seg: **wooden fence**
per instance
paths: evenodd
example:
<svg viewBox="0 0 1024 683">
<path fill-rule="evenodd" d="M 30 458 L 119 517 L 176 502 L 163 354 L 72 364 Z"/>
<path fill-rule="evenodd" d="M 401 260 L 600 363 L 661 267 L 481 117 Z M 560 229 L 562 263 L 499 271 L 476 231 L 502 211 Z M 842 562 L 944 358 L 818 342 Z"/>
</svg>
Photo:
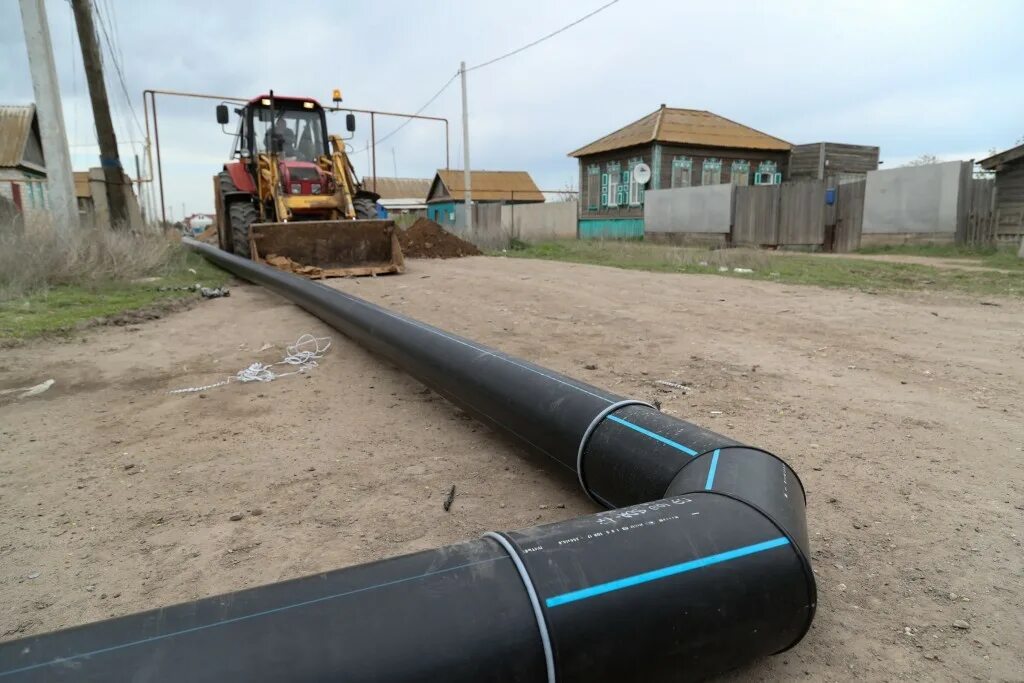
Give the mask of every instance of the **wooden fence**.
<svg viewBox="0 0 1024 683">
<path fill-rule="evenodd" d="M 961 172 L 961 181 L 957 207 L 958 211 L 955 241 L 959 244 L 977 246 L 989 246 L 995 244 L 998 220 L 996 209 L 995 180 L 991 178 L 973 178 L 973 168 L 969 162 L 964 162 L 964 167 Z"/>
<path fill-rule="evenodd" d="M 858 181 L 837 185 L 829 181 L 814 180 L 793 182 L 767 186 L 736 186 L 734 194 L 731 238 L 732 244 L 768 247 L 789 246 L 819 246 L 826 251 L 852 251 L 859 246 L 862 221 L 865 181 Z M 833 187 L 832 203 L 828 204 L 826 187 Z"/>
</svg>

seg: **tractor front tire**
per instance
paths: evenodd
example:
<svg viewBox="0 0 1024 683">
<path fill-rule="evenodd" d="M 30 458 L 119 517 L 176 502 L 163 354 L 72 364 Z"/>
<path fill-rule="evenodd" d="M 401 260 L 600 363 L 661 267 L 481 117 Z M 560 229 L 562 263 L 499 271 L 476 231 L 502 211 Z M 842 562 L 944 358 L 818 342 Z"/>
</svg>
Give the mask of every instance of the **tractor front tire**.
<svg viewBox="0 0 1024 683">
<path fill-rule="evenodd" d="M 356 197 L 353 201 L 353 205 L 357 219 L 373 219 L 377 218 L 376 202 L 372 198 L 366 197 Z"/>
<path fill-rule="evenodd" d="M 258 221 L 258 211 L 250 201 L 242 200 L 229 203 L 228 214 L 231 232 L 233 253 L 243 258 L 251 258 L 249 235 L 250 225 Z"/>
<path fill-rule="evenodd" d="M 226 232 L 221 243 L 222 248 L 226 247 L 231 253 L 244 258 L 250 258 L 251 254 L 249 243 L 249 226 L 258 220 L 258 211 L 249 199 L 236 197 L 239 191 L 236 185 L 226 171 L 221 171 L 218 176 L 221 198 L 221 205 L 225 210 Z"/>
</svg>

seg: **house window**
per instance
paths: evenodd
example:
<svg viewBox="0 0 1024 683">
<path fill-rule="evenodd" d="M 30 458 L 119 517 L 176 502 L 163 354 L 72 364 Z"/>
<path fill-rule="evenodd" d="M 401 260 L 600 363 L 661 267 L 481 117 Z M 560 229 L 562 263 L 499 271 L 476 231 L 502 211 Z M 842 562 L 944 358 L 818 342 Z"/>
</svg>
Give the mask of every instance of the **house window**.
<svg viewBox="0 0 1024 683">
<path fill-rule="evenodd" d="M 618 162 L 606 164 L 606 173 L 602 175 L 601 205 L 604 207 L 616 207 L 623 203 L 621 177 L 621 168 Z"/>
<path fill-rule="evenodd" d="M 769 161 L 759 163 L 757 172 L 755 175 L 755 185 L 770 185 L 781 184 L 782 179 L 781 174 L 777 170 L 777 162 Z"/>
<path fill-rule="evenodd" d="M 688 187 L 691 185 L 692 169 L 692 159 L 688 157 L 674 157 L 672 161 L 671 181 L 669 185 L 673 188 L 680 187 Z"/>
<path fill-rule="evenodd" d="M 703 159 L 702 172 L 702 185 L 716 185 L 721 183 L 721 160 L 714 158 Z"/>
<path fill-rule="evenodd" d="M 636 180 L 634 172 L 635 167 L 644 162 L 642 158 L 630 159 L 627 173 L 624 175 L 628 177 L 623 179 L 626 180 L 628 188 L 628 202 L 630 206 L 642 206 L 644 199 L 644 186 Z"/>
<path fill-rule="evenodd" d="M 587 167 L 585 195 L 586 208 L 590 211 L 598 210 L 600 205 L 601 191 L 601 177 L 599 165 L 591 165 Z"/>
<path fill-rule="evenodd" d="M 732 184 L 745 186 L 749 185 L 750 167 L 749 162 L 742 160 L 732 161 L 730 172 L 730 179 Z"/>
</svg>

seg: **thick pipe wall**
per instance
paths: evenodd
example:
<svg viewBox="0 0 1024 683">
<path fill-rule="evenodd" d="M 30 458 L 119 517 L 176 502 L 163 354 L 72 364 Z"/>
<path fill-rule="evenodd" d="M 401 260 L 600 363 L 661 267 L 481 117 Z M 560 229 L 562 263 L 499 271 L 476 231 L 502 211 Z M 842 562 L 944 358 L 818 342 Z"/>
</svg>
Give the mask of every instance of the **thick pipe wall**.
<svg viewBox="0 0 1024 683">
<path fill-rule="evenodd" d="M 811 625 L 817 598 L 809 558 L 803 489 L 795 472 L 779 458 L 584 383 L 391 312 L 344 293 L 189 241 L 189 246 L 235 274 L 282 294 L 356 341 L 398 365 L 482 421 L 512 434 L 528 447 L 573 471 L 591 497 L 612 509 L 602 513 L 203 600 L 0 645 L 0 680 L 107 680 L 120 677 L 143 681 L 197 680 L 496 681 L 691 681 L 794 646 Z"/>
</svg>

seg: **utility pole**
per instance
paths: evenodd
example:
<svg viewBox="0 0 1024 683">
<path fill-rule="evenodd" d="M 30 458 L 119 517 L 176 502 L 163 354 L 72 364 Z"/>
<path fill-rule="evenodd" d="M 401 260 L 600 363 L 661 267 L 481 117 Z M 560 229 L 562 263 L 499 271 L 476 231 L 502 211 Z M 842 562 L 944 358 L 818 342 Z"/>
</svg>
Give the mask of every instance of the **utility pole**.
<svg viewBox="0 0 1024 683">
<path fill-rule="evenodd" d="M 130 224 L 122 165 L 119 158 L 116 137 L 110 114 L 108 97 L 104 81 L 100 51 L 94 24 L 91 0 L 71 0 L 75 21 L 83 58 L 84 70 L 86 75 L 100 151 L 100 161 L 104 176 L 112 226 L 118 228 L 129 228 Z"/>
<path fill-rule="evenodd" d="M 473 233 L 473 220 L 471 186 L 471 174 L 468 123 L 468 112 L 466 78 L 466 66 L 464 61 L 460 64 L 462 99 L 463 146 L 464 166 L 465 204 L 466 228 L 468 235 Z"/>
<path fill-rule="evenodd" d="M 79 231 L 79 217 L 73 181 L 72 169 L 66 136 L 60 96 L 48 24 L 43 0 L 20 0 L 20 7 L 34 93 L 37 114 L 47 174 L 47 184 L 52 222 L 56 232 L 64 237 Z"/>
</svg>

